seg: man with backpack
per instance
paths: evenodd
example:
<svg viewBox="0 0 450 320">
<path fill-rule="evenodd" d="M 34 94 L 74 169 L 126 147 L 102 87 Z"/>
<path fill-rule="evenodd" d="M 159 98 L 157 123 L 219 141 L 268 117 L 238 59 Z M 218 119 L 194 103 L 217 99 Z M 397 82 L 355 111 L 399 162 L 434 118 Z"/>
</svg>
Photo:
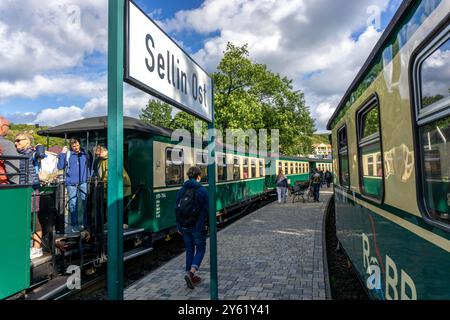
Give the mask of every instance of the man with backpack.
<svg viewBox="0 0 450 320">
<path fill-rule="evenodd" d="M 189 180 L 187 180 L 177 194 L 176 205 L 176 212 L 177 230 L 182 235 L 186 251 L 186 263 L 185 268 L 186 274 L 184 278 L 189 289 L 194 289 L 194 285 L 198 284 L 202 279 L 194 274 L 198 271 L 206 251 L 206 224 L 208 215 L 209 201 L 207 190 L 199 183 L 201 180 L 201 170 L 197 167 L 191 167 L 187 173 Z"/>
<path fill-rule="evenodd" d="M 314 172 L 311 177 L 311 183 L 313 188 L 314 196 L 314 202 L 319 202 L 320 191 L 321 181 L 321 176 L 317 169 L 318 168 L 314 169 Z"/>
</svg>

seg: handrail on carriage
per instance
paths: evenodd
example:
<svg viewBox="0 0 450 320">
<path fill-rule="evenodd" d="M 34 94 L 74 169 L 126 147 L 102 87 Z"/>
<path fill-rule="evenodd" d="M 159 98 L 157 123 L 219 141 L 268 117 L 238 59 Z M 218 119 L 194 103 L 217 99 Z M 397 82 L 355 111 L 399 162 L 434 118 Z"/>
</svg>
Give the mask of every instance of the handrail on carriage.
<svg viewBox="0 0 450 320">
<path fill-rule="evenodd" d="M 17 186 L 15 187 L 24 186 L 29 186 L 29 166 L 30 158 L 26 156 L 18 156 L 0 155 L 0 161 L 11 160 L 25 160 L 25 172 L 21 172 L 19 171 L 11 173 L 4 173 L 0 174 L 0 176 L 12 177 L 16 177 L 16 176 L 20 177 L 25 176 L 25 183 L 20 184 L 8 183 L 4 184 L 0 184 L 0 188 L 2 187 L 6 187 Z M 18 170 L 20 169 L 15 168 Z"/>
</svg>

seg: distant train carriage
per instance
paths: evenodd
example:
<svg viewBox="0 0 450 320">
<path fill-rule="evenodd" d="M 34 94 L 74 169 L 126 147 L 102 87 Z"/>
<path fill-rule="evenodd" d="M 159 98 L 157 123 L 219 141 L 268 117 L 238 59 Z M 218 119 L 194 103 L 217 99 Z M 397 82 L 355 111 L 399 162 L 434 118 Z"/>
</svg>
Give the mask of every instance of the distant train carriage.
<svg viewBox="0 0 450 320">
<path fill-rule="evenodd" d="M 375 299 L 450 299 L 450 278 L 447 273 L 450 268 L 450 67 L 450 1 L 427 0 L 423 1 L 404 1 L 396 14 L 343 98 L 328 124 L 328 129 L 332 131 L 336 221 L 337 237 L 371 297 Z"/>
</svg>

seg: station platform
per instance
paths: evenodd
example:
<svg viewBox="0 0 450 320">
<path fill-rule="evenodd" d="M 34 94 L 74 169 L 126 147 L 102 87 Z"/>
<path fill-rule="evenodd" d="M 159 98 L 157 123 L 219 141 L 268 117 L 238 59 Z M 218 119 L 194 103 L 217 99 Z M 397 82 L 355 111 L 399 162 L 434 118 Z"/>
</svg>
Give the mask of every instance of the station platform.
<svg viewBox="0 0 450 320">
<path fill-rule="evenodd" d="M 321 189 L 320 202 L 316 203 L 308 200 L 304 203 L 298 200 L 293 204 L 291 198 L 285 203 L 274 202 L 246 216 L 217 233 L 218 284 L 218 300 L 323 300 L 330 299 L 327 265 L 324 255 L 325 250 L 324 229 L 325 211 L 333 189 Z M 209 238 L 208 237 L 206 253 L 198 274 L 203 280 L 193 289 L 187 288 L 184 278 L 185 253 L 181 254 L 125 289 L 124 300 L 210 300 Z"/>
</svg>

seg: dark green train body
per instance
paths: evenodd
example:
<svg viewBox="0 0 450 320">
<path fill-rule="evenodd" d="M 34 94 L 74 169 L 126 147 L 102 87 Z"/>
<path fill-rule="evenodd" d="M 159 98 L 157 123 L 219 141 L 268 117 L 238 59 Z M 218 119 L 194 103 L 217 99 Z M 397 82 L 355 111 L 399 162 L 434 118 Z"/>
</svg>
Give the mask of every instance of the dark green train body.
<svg viewBox="0 0 450 320">
<path fill-rule="evenodd" d="M 450 264 L 450 93 L 450 31 L 450 1 L 404 1 L 397 13 L 342 100 L 329 122 L 328 127 L 332 133 L 337 238 L 372 299 L 450 299 L 450 278 L 447 274 Z"/>
</svg>

